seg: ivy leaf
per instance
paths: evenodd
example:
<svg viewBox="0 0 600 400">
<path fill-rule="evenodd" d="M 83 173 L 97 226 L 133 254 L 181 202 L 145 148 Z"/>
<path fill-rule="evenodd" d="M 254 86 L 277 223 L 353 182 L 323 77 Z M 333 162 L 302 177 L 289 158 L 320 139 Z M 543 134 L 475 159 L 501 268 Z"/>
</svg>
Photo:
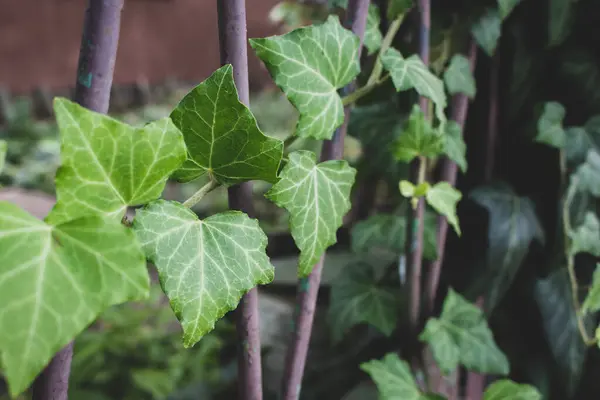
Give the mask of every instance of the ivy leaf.
<svg viewBox="0 0 600 400">
<path fill-rule="evenodd" d="M 391 214 L 375 214 L 367 219 L 356 224 L 353 228 L 351 234 L 351 242 L 352 250 L 357 253 L 368 253 L 374 251 L 390 252 L 390 259 L 397 259 L 399 255 L 404 254 L 405 250 L 406 232 L 406 222 L 405 217 Z M 437 216 L 432 212 L 426 211 L 425 217 L 424 246 L 423 257 L 428 260 L 433 260 L 437 259 L 437 239 L 436 235 L 437 225 Z"/>
<path fill-rule="evenodd" d="M 451 160 L 456 163 L 462 172 L 466 173 L 468 165 L 467 166 L 466 153 L 467 148 L 463 138 L 461 126 L 454 121 L 449 121 L 445 126 L 444 145 L 444 152 L 448 157 Z"/>
<path fill-rule="evenodd" d="M 420 392 L 407 362 L 399 358 L 397 354 L 393 353 L 387 353 L 382 360 L 373 360 L 361 364 L 361 369 L 370 375 L 378 388 L 380 400 L 394 400 L 398 399 L 409 400 L 424 400 L 428 399 Z"/>
<path fill-rule="evenodd" d="M 268 38 L 250 39 L 250 44 L 258 56 L 265 64 L 277 86 L 283 90 L 289 100 L 298 110 L 300 114 L 295 133 L 301 137 L 311 137 L 317 139 L 331 139 L 334 130 L 343 123 L 344 113 L 342 101 L 336 90 L 351 82 L 360 70 L 358 55 L 359 38 L 351 32 L 343 28 L 337 16 L 329 16 L 326 23 L 300 28 L 281 36 L 273 36 Z"/>
<path fill-rule="evenodd" d="M 600 264 L 597 264 L 596 268 L 594 272 L 591 287 L 588 292 L 582 306 L 582 313 L 586 314 L 600 310 Z"/>
<path fill-rule="evenodd" d="M 571 250 L 573 254 L 582 253 L 588 253 L 600 258 L 600 223 L 594 212 L 587 212 L 584 218 L 584 222 L 571 233 L 569 235 L 572 241 L 572 246 Z"/>
<path fill-rule="evenodd" d="M 504 379 L 492 383 L 486 390 L 483 397 L 483 400 L 542 400 L 542 397 L 538 390 L 533 386 L 525 384 L 518 384 L 510 380 Z"/>
<path fill-rule="evenodd" d="M 57 204 L 47 217 L 48 223 L 57 224 L 83 216 L 97 214 L 120 220 L 124 216 L 127 206 L 143 204 L 160 197 L 168 178 L 185 160 L 185 145 L 181 133 L 167 117 L 139 128 L 135 128 L 102 114 L 94 112 L 64 98 L 55 98 L 54 109 L 61 134 L 61 150 L 62 164 L 57 173 L 56 180 Z"/>
<path fill-rule="evenodd" d="M 119 222 L 97 216 L 84 217 L 53 226 L 40 221 L 15 205 L 7 202 L 0 202 L 0 270 L 0 350 L 3 368 L 13 397 L 24 391 L 55 354 L 81 332 L 107 307 L 130 300 L 146 298 L 149 288 L 149 280 L 144 256 L 132 232 Z"/>
<path fill-rule="evenodd" d="M 487 239 L 488 245 L 486 258 L 482 266 L 478 268 L 483 274 L 476 284 L 478 293 L 486 293 L 486 309 L 491 312 L 510 287 L 520 267 L 528 252 L 531 243 L 534 239 L 543 244 L 545 240 L 544 233 L 536 213 L 534 205 L 529 198 L 519 196 L 506 184 L 494 184 L 487 186 L 479 187 L 470 193 L 469 198 L 489 212 Z"/>
<path fill-rule="evenodd" d="M 448 67 L 444 73 L 444 81 L 449 93 L 453 95 L 461 93 L 464 94 L 470 98 L 474 98 L 476 94 L 476 84 L 475 79 L 472 73 L 469 60 L 464 56 L 456 53 L 452 58 Z"/>
<path fill-rule="evenodd" d="M 393 20 L 402 15 L 405 15 L 414 5 L 414 0 L 389 0 L 388 5 L 388 9 L 387 13 L 390 20 Z"/>
<path fill-rule="evenodd" d="M 486 53 L 490 57 L 494 55 L 501 33 L 501 19 L 500 15 L 496 9 L 489 8 L 473 25 L 471 28 L 471 33 L 478 44 Z"/>
<path fill-rule="evenodd" d="M 347 330 L 360 323 L 366 323 L 371 325 L 387 336 L 391 335 L 396 326 L 399 312 L 395 288 L 384 286 L 378 281 L 374 267 L 367 263 L 356 262 L 347 266 L 344 271 L 332 285 L 329 311 L 329 319 L 332 330 L 334 342 L 338 342 Z"/>
<path fill-rule="evenodd" d="M 442 312 L 439 318 L 430 318 L 419 338 L 431 346 L 433 355 L 442 370 L 447 374 L 455 370 L 459 361 L 468 369 L 482 373 L 507 375 L 509 371 L 509 364 L 507 358 L 497 346 L 492 333 L 488 326 L 482 311 L 475 305 L 470 303 L 456 292 L 450 288 L 445 299 Z"/>
<path fill-rule="evenodd" d="M 589 151 L 598 151 L 598 145 L 600 141 L 600 137 L 596 138 L 589 133 L 587 128 L 577 127 L 570 127 L 566 129 L 566 142 L 564 147 L 566 160 L 571 167 L 579 165 L 585 161 Z"/>
<path fill-rule="evenodd" d="M 350 192 L 355 179 L 356 170 L 348 165 L 347 161 L 339 160 L 328 161 L 317 164 L 315 154 L 308 151 L 297 151 L 289 154 L 289 161 L 280 174 L 280 180 L 264 196 L 290 213 L 290 229 L 295 242 L 301 252 L 299 260 L 299 277 L 305 277 L 310 273 L 313 267 L 328 247 L 336 242 L 336 231 L 342 224 L 343 217 L 350 209 Z"/>
<path fill-rule="evenodd" d="M 512 12 L 515 7 L 522 1 L 520 0 L 498 0 L 498 7 L 500 11 L 500 14 L 502 19 L 506 19 Z"/>
<path fill-rule="evenodd" d="M 574 175 L 577 180 L 578 190 L 582 192 L 588 192 L 596 197 L 600 197 L 600 154 L 594 150 L 590 150 L 587 155 L 585 162 L 579 167 Z"/>
<path fill-rule="evenodd" d="M 408 120 L 405 124 L 404 130 L 398 139 L 395 144 L 394 154 L 397 160 L 408 163 L 418 156 L 429 157 L 435 157 L 443 152 L 444 144 L 444 137 L 437 132 L 426 118 L 418 105 L 415 105 Z"/>
<path fill-rule="evenodd" d="M 457 215 L 456 214 L 456 207 L 462 196 L 461 192 L 456 189 L 447 182 L 438 182 L 427 191 L 426 196 L 427 203 L 435 209 L 439 213 L 446 217 L 449 222 L 459 236 L 461 235 L 461 232 Z"/>
<path fill-rule="evenodd" d="M 413 55 L 405 59 L 400 52 L 393 48 L 389 48 L 382 54 L 381 59 L 384 68 L 389 71 L 394 85 L 397 91 L 404 91 L 414 89 L 422 96 L 429 98 L 435 104 L 436 116 L 440 121 L 446 121 L 444 110 L 447 104 L 443 83 L 439 78 L 432 73 L 417 55 Z"/>
<path fill-rule="evenodd" d="M 270 283 L 274 276 L 274 269 L 265 253 L 267 238 L 257 221 L 238 211 L 226 211 L 201 220 L 190 210 L 177 202 L 159 200 L 149 204 L 138 212 L 134 221 L 133 228 L 149 260 L 155 264 L 158 270 L 162 288 L 169 299 L 171 306 L 183 328 L 183 345 L 190 348 L 215 327 L 215 323 L 229 311 L 236 308 L 242 295 L 257 285 Z"/>
<path fill-rule="evenodd" d="M 368 55 L 371 55 L 379 50 L 382 42 L 382 35 L 379 27 L 381 19 L 380 16 L 380 12 L 378 6 L 374 4 L 370 4 L 368 9 L 367 24 L 364 36 L 364 44 L 368 51 Z"/>
<path fill-rule="evenodd" d="M 566 113 L 564 108 L 559 102 L 545 102 L 543 112 L 537 123 L 537 135 L 535 139 L 538 142 L 546 144 L 560 149 L 565 147 L 567 139 L 565 131 L 562 124 Z"/>
<path fill-rule="evenodd" d="M 0 173 L 2 173 L 3 169 L 4 169 L 7 151 L 7 142 L 4 140 L 0 140 Z"/>
<path fill-rule="evenodd" d="M 225 65 L 213 73 L 208 79 L 201 83 L 186 95 L 172 112 L 170 116 L 173 122 L 182 132 L 187 147 L 188 157 L 185 163 L 175 174 L 175 178 L 183 182 L 195 180 L 206 173 L 215 181 L 221 184 L 230 185 L 252 180 L 262 180 L 273 183 L 277 180 L 277 173 L 283 152 L 283 141 L 265 135 L 261 132 L 252 113 L 239 99 L 233 76 L 232 65 Z"/>
<path fill-rule="evenodd" d="M 564 41 L 570 32 L 573 20 L 572 9 L 572 0 L 550 0 L 549 3 L 548 26 L 548 34 L 549 46 L 557 46 L 564 42 Z"/>
<path fill-rule="evenodd" d="M 558 376 L 563 379 L 569 393 L 573 394 L 579 383 L 587 353 L 587 347 L 581 338 L 578 327 L 577 315 L 572 304 L 572 295 L 568 273 L 565 266 L 550 274 L 547 278 L 538 280 L 535 284 L 534 291 L 534 297 L 541 315 L 545 338 L 548 342 L 553 358 L 558 367 Z M 591 320 L 588 315 L 584 320 L 587 330 L 591 329 Z"/>
</svg>

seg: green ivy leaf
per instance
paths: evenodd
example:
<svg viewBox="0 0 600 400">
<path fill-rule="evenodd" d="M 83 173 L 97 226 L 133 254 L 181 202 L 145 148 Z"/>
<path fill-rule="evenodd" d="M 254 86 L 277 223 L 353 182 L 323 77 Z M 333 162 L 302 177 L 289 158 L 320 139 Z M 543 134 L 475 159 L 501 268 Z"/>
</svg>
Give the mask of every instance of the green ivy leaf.
<svg viewBox="0 0 600 400">
<path fill-rule="evenodd" d="M 277 173 L 283 152 L 283 141 L 263 135 L 252 113 L 239 99 L 233 76 L 232 65 L 225 65 L 213 73 L 208 79 L 201 83 L 186 95 L 172 112 L 170 116 L 173 122 L 183 133 L 188 153 L 187 160 L 175 174 L 175 178 L 184 182 L 195 180 L 206 173 L 215 181 L 221 184 L 230 185 L 252 180 L 262 180 L 273 183 L 277 180 Z"/>
<path fill-rule="evenodd" d="M 492 383 L 486 390 L 483 397 L 483 400 L 542 400 L 542 397 L 538 390 L 533 386 L 525 384 L 518 384 L 510 380 L 504 379 Z"/>
<path fill-rule="evenodd" d="M 0 140 L 0 173 L 2 173 L 5 165 L 6 156 L 7 152 L 7 142 L 4 140 Z"/>
<path fill-rule="evenodd" d="M 405 250 L 406 232 L 406 219 L 402 216 L 387 214 L 375 214 L 367 219 L 358 223 L 353 227 L 351 235 L 351 244 L 353 252 L 362 253 L 367 253 L 375 251 L 390 253 L 390 259 L 397 259 L 399 255 L 404 254 Z M 437 215 L 432 212 L 426 211 L 425 217 L 424 246 L 423 257 L 428 260 L 433 260 L 437 259 L 437 239 L 436 235 L 437 225 Z"/>
<path fill-rule="evenodd" d="M 405 59 L 400 52 L 393 48 L 389 48 L 382 54 L 381 59 L 384 68 L 389 71 L 395 87 L 397 91 L 404 91 L 414 89 L 422 96 L 429 98 L 435 104 L 436 116 L 440 121 L 446 121 L 444 110 L 447 104 L 447 101 L 443 83 L 439 78 L 432 73 L 417 55 L 413 55 Z"/>
<path fill-rule="evenodd" d="M 520 0 L 498 0 L 498 7 L 500 11 L 500 14 L 502 19 L 506 19 L 512 12 L 515 7 L 522 1 Z"/>
<path fill-rule="evenodd" d="M 430 318 L 419 338 L 431 346 L 433 355 L 443 372 L 449 374 L 455 370 L 459 361 L 468 369 L 482 373 L 507 375 L 509 371 L 509 364 L 507 358 L 497 346 L 492 333 L 488 326 L 482 311 L 476 306 L 470 303 L 452 289 L 450 289 L 444 302 L 442 313 L 439 318 Z"/>
<path fill-rule="evenodd" d="M 476 82 L 471 70 L 469 59 L 460 54 L 455 54 L 452 58 L 448 67 L 444 73 L 444 81 L 449 93 L 453 95 L 461 93 L 464 94 L 470 98 L 474 98 L 476 94 Z"/>
<path fill-rule="evenodd" d="M 583 224 L 576 228 L 569 235 L 572 241 L 571 251 L 573 254 L 582 253 L 588 253 L 600 258 L 600 223 L 594 212 L 587 212 L 584 218 Z"/>
<path fill-rule="evenodd" d="M 537 135 L 535 139 L 538 142 L 561 149 L 565 147 L 567 140 L 566 134 L 562 124 L 566 113 L 564 108 L 559 102 L 545 102 L 543 112 L 537 123 Z"/>
<path fill-rule="evenodd" d="M 390 20 L 395 20 L 398 16 L 405 15 L 414 5 L 414 0 L 389 0 L 388 5 L 388 9 L 387 13 Z"/>
<path fill-rule="evenodd" d="M 600 155 L 597 151 L 592 149 L 588 153 L 585 161 L 577 170 L 574 175 L 577 181 L 577 189 L 582 192 L 587 192 L 596 197 L 600 197 Z"/>
<path fill-rule="evenodd" d="M 56 353 L 82 331 L 107 307 L 130 300 L 146 298 L 149 288 L 149 280 L 144 256 L 132 232 L 119 222 L 97 216 L 84 217 L 53 226 L 40 221 L 15 205 L 0 201 L 0 270 L 0 349 L 4 371 L 13 397 L 24 391 Z"/>
<path fill-rule="evenodd" d="M 339 342 L 347 330 L 356 325 L 362 323 L 370 324 L 387 336 L 391 335 L 396 326 L 399 313 L 396 295 L 397 288 L 383 286 L 377 279 L 374 267 L 367 263 L 356 262 L 347 266 L 342 274 L 332 283 L 329 313 L 329 319 L 332 330 L 334 342 Z"/>
<path fill-rule="evenodd" d="M 594 138 L 594 136 L 588 132 L 587 128 L 577 127 L 570 127 L 566 129 L 566 142 L 564 147 L 566 160 L 570 166 L 575 166 L 585 162 L 588 152 L 592 149 L 597 152 L 599 149 L 598 145 L 600 142 L 600 137 Z"/>
<path fill-rule="evenodd" d="M 183 345 L 190 348 L 215 327 L 215 323 L 229 311 L 236 308 L 242 295 L 257 285 L 270 283 L 274 276 L 274 269 L 266 254 L 267 237 L 260 228 L 257 221 L 238 211 L 226 211 L 201 220 L 190 210 L 177 202 L 159 200 L 149 204 L 138 212 L 134 221 L 133 228 L 149 260 L 156 265 L 164 292 L 168 296 L 171 306 L 183 328 Z"/>
<path fill-rule="evenodd" d="M 456 214 L 456 207 L 462 196 L 461 192 L 456 189 L 447 182 L 438 182 L 427 191 L 426 196 L 427 203 L 434 208 L 437 212 L 446 217 L 448 221 L 460 237 L 461 233 L 458 218 Z"/>
<path fill-rule="evenodd" d="M 405 124 L 404 130 L 400 135 L 394 146 L 395 147 L 394 154 L 397 160 L 408 163 L 418 156 L 430 157 L 434 157 L 442 153 L 444 148 L 444 136 L 439 134 L 425 117 L 418 105 L 415 105 L 408 120 Z"/>
<path fill-rule="evenodd" d="M 168 178 L 185 160 L 185 146 L 182 135 L 169 118 L 164 118 L 139 128 L 134 128 L 105 115 L 94 112 L 64 98 L 55 98 L 54 109 L 61 134 L 61 150 L 62 164 L 57 173 L 56 180 L 57 204 L 47 217 L 49 223 L 56 224 L 87 215 L 99 214 L 119 220 L 124 216 L 127 206 L 143 204 L 160 197 Z"/>
<path fill-rule="evenodd" d="M 600 264 L 597 264 L 596 268 L 594 272 L 591 286 L 587 294 L 582 306 L 582 313 L 587 314 L 600 310 Z"/>
<path fill-rule="evenodd" d="M 371 55 L 379 50 L 382 42 L 382 35 L 379 27 L 381 19 L 380 16 L 380 12 L 378 6 L 374 4 L 370 4 L 368 9 L 367 24 L 364 36 L 364 44 L 368 51 L 368 54 Z"/>
<path fill-rule="evenodd" d="M 299 260 L 299 277 L 305 277 L 310 273 L 313 267 L 328 247 L 336 242 L 336 231 L 342 224 L 343 217 L 350 209 L 350 192 L 355 179 L 356 170 L 348 165 L 347 161 L 339 160 L 328 161 L 317 164 L 315 154 L 308 151 L 297 151 L 289 154 L 289 161 L 280 174 L 280 180 L 264 196 L 290 212 L 290 229 L 295 242 L 301 252 Z"/>
<path fill-rule="evenodd" d="M 518 196 L 508 185 L 500 184 L 479 187 L 469 194 L 469 198 L 482 207 L 486 209 L 489 214 L 487 238 L 488 245 L 486 258 L 483 265 L 476 268 L 481 272 L 481 276 L 475 284 L 478 293 L 486 293 L 486 309 L 491 312 L 499 302 L 510 287 L 520 267 L 528 252 L 531 243 L 534 239 L 543 244 L 545 240 L 544 233 L 536 213 L 534 204 L 528 198 Z"/>
<path fill-rule="evenodd" d="M 389 353 L 381 360 L 373 360 L 361 364 L 361 369 L 370 375 L 378 388 L 380 400 L 395 400 L 399 399 L 406 400 L 425 400 L 428 398 L 421 393 L 415 381 L 408 363 L 400 359 L 396 353 Z"/>
<path fill-rule="evenodd" d="M 450 160 L 456 163 L 462 172 L 466 173 L 468 167 L 467 163 L 466 154 L 467 147 L 463 139 L 462 130 L 461 126 L 454 121 L 450 121 L 445 125 L 444 146 L 444 152 Z"/>
<path fill-rule="evenodd" d="M 498 10 L 490 8 L 471 26 L 471 33 L 478 44 L 486 53 L 490 57 L 494 55 L 501 33 L 501 18 Z"/>
<path fill-rule="evenodd" d="M 250 43 L 257 55 L 265 64 L 275 82 L 285 93 L 290 101 L 298 110 L 300 114 L 295 133 L 301 137 L 311 137 L 317 139 L 331 139 L 334 130 L 343 123 L 344 113 L 342 101 L 336 90 L 350 83 L 359 72 L 360 68 L 358 56 L 359 38 L 351 32 L 343 28 L 337 16 L 329 16 L 326 23 L 300 28 L 281 36 L 273 36 L 268 38 L 250 39 Z"/>
<path fill-rule="evenodd" d="M 572 0 L 549 0 L 548 29 L 548 36 L 549 46 L 557 46 L 564 42 L 564 41 L 571 31 L 571 26 L 573 21 L 572 8 Z"/>
</svg>

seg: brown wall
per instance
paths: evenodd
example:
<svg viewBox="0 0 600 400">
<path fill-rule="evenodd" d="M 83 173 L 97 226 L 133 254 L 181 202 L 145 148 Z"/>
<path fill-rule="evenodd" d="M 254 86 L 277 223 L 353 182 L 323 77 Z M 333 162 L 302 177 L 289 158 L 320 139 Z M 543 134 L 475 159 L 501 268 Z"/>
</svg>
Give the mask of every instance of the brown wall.
<svg viewBox="0 0 600 400">
<path fill-rule="evenodd" d="M 122 19 L 120 41 L 114 80 L 115 84 L 126 84 L 145 79 L 151 83 L 160 83 L 170 77 L 195 82 L 204 79 L 219 66 L 216 2 L 221 0 L 126 0 Z M 38 86 L 54 90 L 74 86 L 85 5 L 88 0 L 0 0 L 0 84 L 14 93 L 28 93 Z M 277 29 L 268 21 L 268 13 L 277 0 L 248 0 L 248 37 L 260 37 L 275 34 Z M 269 81 L 266 71 L 249 50 L 250 86 L 257 90 Z"/>
</svg>

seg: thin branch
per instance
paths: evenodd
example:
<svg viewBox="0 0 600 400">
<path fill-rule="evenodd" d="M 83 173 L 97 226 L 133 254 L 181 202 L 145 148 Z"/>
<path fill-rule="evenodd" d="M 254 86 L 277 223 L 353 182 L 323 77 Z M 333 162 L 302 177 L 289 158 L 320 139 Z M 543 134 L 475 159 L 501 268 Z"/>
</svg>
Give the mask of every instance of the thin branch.
<svg viewBox="0 0 600 400">
<path fill-rule="evenodd" d="M 298 292 L 296 302 L 297 306 L 293 325 L 294 329 L 291 341 L 285 361 L 283 381 L 283 400 L 295 400 L 299 399 L 313 323 L 322 271 L 325 255 L 323 255 L 309 276 L 299 281 Z M 360 38 L 359 57 L 361 53 L 370 0 L 349 0 L 346 25 Z M 346 107 L 344 123 L 335 132 L 332 139 L 324 142 L 321 153 L 321 161 L 336 159 L 341 159 L 343 155 L 344 143 L 349 117 L 349 109 Z M 353 84 L 349 84 L 343 91 L 349 91 L 353 90 Z"/>
<path fill-rule="evenodd" d="M 76 83 L 75 101 L 84 107 L 100 113 L 108 113 L 110 95 L 119 37 L 121 13 L 125 0 L 109 0 L 99 1 L 89 0 L 86 10 L 80 52 Z M 34 382 L 32 400 L 67 400 L 69 379 L 73 350 L 73 343 L 71 342 L 53 357 L 50 363 Z"/>
<path fill-rule="evenodd" d="M 237 320 L 236 325 L 238 336 L 238 380 L 239 386 L 238 398 L 245 400 L 262 400 L 263 396 L 262 382 L 261 349 L 259 329 L 258 293 L 256 287 L 244 295 L 240 302 L 236 311 Z M 221 64 L 231 64 L 233 68 L 234 78 L 240 101 L 249 106 L 249 95 L 247 45 L 246 8 L 244 0 L 217 0 Z M 254 213 L 252 187 L 250 181 L 228 188 L 229 208 L 245 212 L 253 219 Z"/>
</svg>

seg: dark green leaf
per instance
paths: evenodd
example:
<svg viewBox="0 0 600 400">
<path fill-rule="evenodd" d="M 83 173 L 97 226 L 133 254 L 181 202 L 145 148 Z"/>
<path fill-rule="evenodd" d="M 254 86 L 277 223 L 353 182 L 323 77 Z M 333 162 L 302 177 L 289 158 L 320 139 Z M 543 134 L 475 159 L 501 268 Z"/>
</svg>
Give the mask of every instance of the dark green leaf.
<svg viewBox="0 0 600 400">
<path fill-rule="evenodd" d="M 476 82 L 471 70 L 469 59 L 460 54 L 455 54 L 452 58 L 448 67 L 444 73 L 444 81 L 449 93 L 453 95 L 460 93 L 464 94 L 471 98 L 475 97 L 476 93 Z"/>
<path fill-rule="evenodd" d="M 538 121 L 537 126 L 537 135 L 535 139 L 538 142 L 561 149 L 566 146 L 566 134 L 563 128 L 563 121 L 566 112 L 563 106 L 557 102 L 545 102 L 543 112 Z"/>
<path fill-rule="evenodd" d="M 445 131 L 444 140 L 445 138 L 444 152 L 448 158 L 457 164 L 462 172 L 466 174 L 467 168 L 466 152 L 467 150 L 466 145 L 463 139 L 462 130 L 459 124 L 454 121 L 448 121 L 445 127 Z"/>
<path fill-rule="evenodd" d="M 571 127 L 566 129 L 565 135 L 566 137 L 566 143 L 564 148 L 566 161 L 572 166 L 574 165 L 578 165 L 584 162 L 590 149 L 597 149 L 597 144 L 585 128 L 577 127 Z"/>
<path fill-rule="evenodd" d="M 483 400 L 542 400 L 542 396 L 534 386 L 523 384 L 518 384 L 509 380 L 499 380 L 490 385 L 486 390 L 483 397 Z"/>
<path fill-rule="evenodd" d="M 408 120 L 405 124 L 404 129 L 396 143 L 394 153 L 397 160 L 408 163 L 418 156 L 430 157 L 434 157 L 442 153 L 444 148 L 444 136 L 439 134 L 425 117 L 419 106 L 415 105 Z"/>
<path fill-rule="evenodd" d="M 444 303 L 442 313 L 439 318 L 430 318 L 424 330 L 418 338 L 432 346 L 432 352 L 438 364 L 446 374 L 453 372 L 458 365 L 458 361 L 468 369 L 478 372 L 485 373 L 507 375 L 509 371 L 509 364 L 507 358 L 497 346 L 492 333 L 488 326 L 482 311 L 475 305 L 470 303 L 450 288 Z"/>
<path fill-rule="evenodd" d="M 600 223 L 597 216 L 592 212 L 588 212 L 585 216 L 583 224 L 574 229 L 569 235 L 572 241 L 571 250 L 572 254 L 583 253 L 588 253 L 600 258 Z"/>
<path fill-rule="evenodd" d="M 371 264 L 356 262 L 347 266 L 342 274 L 332 283 L 329 313 L 329 319 L 332 330 L 334 342 L 338 342 L 346 331 L 355 325 L 361 323 L 370 324 L 386 335 L 390 335 L 396 326 L 399 312 L 396 294 L 397 288 L 384 286 L 378 281 L 375 270 Z"/>
<path fill-rule="evenodd" d="M 399 15 L 405 15 L 414 5 L 414 0 L 388 0 L 388 11 L 387 13 L 390 20 L 396 19 Z"/>
<path fill-rule="evenodd" d="M 520 0 L 498 0 L 498 5 L 502 19 L 506 19 L 517 5 L 522 1 Z"/>
<path fill-rule="evenodd" d="M 501 18 L 498 10 L 489 8 L 474 24 L 471 29 L 471 33 L 481 48 L 490 56 L 494 55 L 501 33 Z"/>
<path fill-rule="evenodd" d="M 571 25 L 573 20 L 572 15 L 573 0 L 549 0 L 549 15 L 548 30 L 549 46 L 555 46 L 561 44 L 569 34 L 571 30 Z"/>
<path fill-rule="evenodd" d="M 374 4 L 370 4 L 369 7 L 367 20 L 367 24 L 364 37 L 364 44 L 368 51 L 368 54 L 371 55 L 379 50 L 382 40 L 382 35 L 379 27 L 380 23 L 380 14 L 379 7 Z"/>
<path fill-rule="evenodd" d="M 502 298 L 510 286 L 528 251 L 530 243 L 534 240 L 544 243 L 544 234 L 533 204 L 528 198 L 519 196 L 509 187 L 502 183 L 478 188 L 471 192 L 469 197 L 489 212 L 488 239 L 488 248 L 484 265 L 478 268 L 483 272 L 480 282 L 476 283 L 480 292 L 486 294 L 486 309 L 491 311 Z"/>
</svg>

